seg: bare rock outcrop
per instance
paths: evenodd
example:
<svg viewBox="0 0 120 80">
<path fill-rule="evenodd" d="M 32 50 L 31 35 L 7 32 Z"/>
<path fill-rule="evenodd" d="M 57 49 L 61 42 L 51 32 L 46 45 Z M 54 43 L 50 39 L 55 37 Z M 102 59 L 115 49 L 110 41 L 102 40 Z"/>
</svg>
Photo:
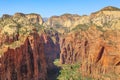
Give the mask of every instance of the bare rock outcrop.
<svg viewBox="0 0 120 80">
<path fill-rule="evenodd" d="M 73 28 L 79 24 L 89 24 L 89 17 L 87 16 L 81 16 L 74 14 L 64 14 L 60 16 L 52 16 L 52 17 L 48 19 L 47 24 L 48 25 L 52 27 L 68 27 L 71 28 L 69 27 Z"/>
<path fill-rule="evenodd" d="M 43 20 L 41 16 L 39 14 L 35 14 L 33 13 L 31 14 L 27 14 L 26 16 L 31 23 L 36 23 L 42 25 L 43 24 Z"/>
</svg>

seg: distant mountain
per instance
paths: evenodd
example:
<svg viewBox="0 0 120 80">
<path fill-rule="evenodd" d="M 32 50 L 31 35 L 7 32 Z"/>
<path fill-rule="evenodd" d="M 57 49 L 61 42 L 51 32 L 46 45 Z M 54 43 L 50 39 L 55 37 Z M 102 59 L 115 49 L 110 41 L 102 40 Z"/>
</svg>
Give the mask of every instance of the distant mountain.
<svg viewBox="0 0 120 80">
<path fill-rule="evenodd" d="M 71 29 L 80 24 L 85 24 L 89 25 L 94 24 L 98 26 L 102 26 L 102 27 L 106 25 L 104 24 L 108 24 L 112 21 L 118 19 L 119 21 L 120 15 L 120 9 L 115 7 L 109 6 L 107 7 L 106 7 L 96 12 L 95 12 L 88 16 L 87 15 L 83 16 L 78 15 L 74 14 L 67 14 L 69 13 L 65 14 L 64 14 L 60 16 L 54 16 L 50 17 L 46 23 L 48 25 L 52 27 L 66 27 Z M 108 25 L 111 26 L 113 25 Z"/>
<path fill-rule="evenodd" d="M 45 18 L 42 18 L 45 23 L 48 19 L 47 17 L 43 17 Z"/>
</svg>

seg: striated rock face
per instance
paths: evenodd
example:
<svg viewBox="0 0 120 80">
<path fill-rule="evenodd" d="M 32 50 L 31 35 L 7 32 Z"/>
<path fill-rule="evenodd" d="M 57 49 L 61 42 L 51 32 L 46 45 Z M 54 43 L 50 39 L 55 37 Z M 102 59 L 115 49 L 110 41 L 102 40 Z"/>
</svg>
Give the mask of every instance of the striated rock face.
<svg viewBox="0 0 120 80">
<path fill-rule="evenodd" d="M 14 49 L 12 49 L 8 47 L 7 49 L 1 57 L 0 55 L 0 80 L 32 80 L 30 79 L 35 80 L 46 80 L 47 76 L 47 65 L 45 60 L 44 45 L 43 38 L 37 34 L 35 33 L 34 33 L 30 35 L 21 46 Z"/>
<path fill-rule="evenodd" d="M 115 21 L 120 19 L 120 9 L 118 8 L 113 7 L 109 6 L 107 7 L 106 7 L 102 9 L 101 10 L 91 14 L 92 15 L 85 16 L 87 15 L 82 16 L 71 14 L 66 14 L 59 16 L 54 16 L 48 19 L 47 24 L 48 25 L 52 27 L 66 27 L 70 29 L 74 28 L 75 27 L 80 24 L 85 24 L 90 26 L 91 24 L 95 24 L 97 26 L 101 26 L 101 27 L 105 26 L 110 27 L 114 27 L 111 22 Z"/>
<path fill-rule="evenodd" d="M 78 24 L 82 24 L 87 23 L 85 24 L 89 23 L 89 17 L 87 16 L 82 16 L 71 14 L 63 14 L 65 15 L 58 16 L 54 16 L 48 19 L 47 24 L 51 26 L 52 27 L 74 27 L 78 25 Z"/>
<path fill-rule="evenodd" d="M 62 64 L 69 64 L 77 62 L 81 64 L 80 71 L 81 71 L 83 76 L 89 76 L 97 79 L 101 79 L 106 80 L 108 77 L 111 80 L 119 80 L 120 78 L 119 76 L 120 72 L 120 63 L 119 65 L 120 57 L 120 43 L 120 38 L 119 40 L 120 32 L 118 30 L 114 31 L 110 30 L 105 32 L 100 32 L 102 31 L 97 30 L 95 26 L 92 27 L 91 27 L 86 31 L 81 31 L 73 32 L 69 34 L 62 39 L 61 40 L 61 49 L 60 60 Z"/>
<path fill-rule="evenodd" d="M 9 38 L 5 41 L 8 43 L 12 45 L 18 46 L 20 47 L 12 47 L 11 49 L 11 45 L 9 49 L 9 47 L 2 48 L 2 54 L 3 54 L 0 58 L 0 67 L 1 71 L 0 72 L 1 77 L 0 79 L 5 80 L 3 79 L 14 80 L 31 80 L 29 79 L 38 80 L 46 80 L 47 78 L 47 73 L 49 73 L 55 68 L 56 68 L 53 63 L 53 61 L 57 58 L 59 58 L 60 49 L 59 46 L 59 40 L 58 33 L 50 34 L 53 36 L 48 35 L 44 33 L 39 36 L 36 32 L 34 33 L 30 33 L 25 41 L 22 42 L 24 42 L 23 44 L 13 43 L 21 40 L 17 39 L 16 41 L 14 37 L 11 42 L 9 39 Z M 23 37 L 17 36 L 21 39 Z M 13 78 L 11 77 L 13 74 Z M 4 53 L 3 50 L 3 48 L 4 49 Z M 23 69 L 22 71 L 20 70 Z M 4 77 L 7 76 L 9 77 Z M 7 67 L 7 71 L 6 69 Z M 55 39 L 52 39 L 53 38 Z M 53 41 L 54 40 L 56 41 Z M 8 73 L 10 74 L 7 74 Z"/>
<path fill-rule="evenodd" d="M 98 12 L 92 13 L 90 16 L 91 21 L 92 23 L 97 25 L 98 26 L 106 26 L 104 25 L 111 27 L 110 21 L 111 22 L 112 21 L 119 20 L 120 18 L 120 11 L 115 11 L 117 10 L 113 11 L 111 11 L 107 10 L 109 11 L 102 9 L 104 10 L 102 10 Z"/>
<path fill-rule="evenodd" d="M 54 60 L 59 57 L 60 50 L 59 46 L 59 42 L 58 31 L 54 32 L 54 30 L 46 29 L 45 28 L 42 24 L 43 22 L 41 17 L 37 14 L 29 14 L 17 13 L 12 16 L 8 15 L 4 15 L 1 19 L 0 17 L 0 80 L 7 80 L 5 79 L 12 80 L 46 80 L 48 72 L 52 70 L 55 67 L 53 63 Z M 40 35 L 42 36 L 39 36 Z"/>
</svg>

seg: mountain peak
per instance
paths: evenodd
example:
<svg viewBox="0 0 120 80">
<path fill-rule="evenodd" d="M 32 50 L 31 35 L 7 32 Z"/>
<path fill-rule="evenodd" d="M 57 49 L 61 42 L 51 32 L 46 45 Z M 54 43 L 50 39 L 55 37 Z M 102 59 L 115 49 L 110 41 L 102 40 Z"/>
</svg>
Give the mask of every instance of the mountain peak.
<svg viewBox="0 0 120 80">
<path fill-rule="evenodd" d="M 110 6 L 108 6 L 104 8 L 99 11 L 120 11 L 120 9 L 116 7 Z"/>
</svg>

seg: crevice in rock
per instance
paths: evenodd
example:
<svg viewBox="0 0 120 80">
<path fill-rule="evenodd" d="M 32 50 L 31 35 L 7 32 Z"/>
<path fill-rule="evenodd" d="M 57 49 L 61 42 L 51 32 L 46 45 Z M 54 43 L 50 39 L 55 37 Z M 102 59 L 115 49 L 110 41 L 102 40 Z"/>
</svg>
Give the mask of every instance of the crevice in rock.
<svg viewBox="0 0 120 80">
<path fill-rule="evenodd" d="M 11 80 L 17 80 L 17 73 L 14 69 L 11 74 Z"/>
<path fill-rule="evenodd" d="M 116 66 L 120 66 L 120 60 L 116 65 Z"/>
<path fill-rule="evenodd" d="M 104 52 L 104 45 L 100 50 L 100 51 L 97 57 L 96 63 L 101 59 Z"/>
<path fill-rule="evenodd" d="M 29 40 L 28 42 L 28 51 L 30 60 L 29 63 L 30 61 L 29 65 L 30 64 L 31 76 L 35 75 L 34 74 L 34 61 L 33 54 L 30 44 Z"/>
<path fill-rule="evenodd" d="M 41 70 L 41 66 L 40 59 L 37 60 L 38 68 L 39 73 Z"/>
<path fill-rule="evenodd" d="M 85 46 L 89 45 L 88 44 L 88 41 L 85 41 L 84 47 Z"/>
</svg>

